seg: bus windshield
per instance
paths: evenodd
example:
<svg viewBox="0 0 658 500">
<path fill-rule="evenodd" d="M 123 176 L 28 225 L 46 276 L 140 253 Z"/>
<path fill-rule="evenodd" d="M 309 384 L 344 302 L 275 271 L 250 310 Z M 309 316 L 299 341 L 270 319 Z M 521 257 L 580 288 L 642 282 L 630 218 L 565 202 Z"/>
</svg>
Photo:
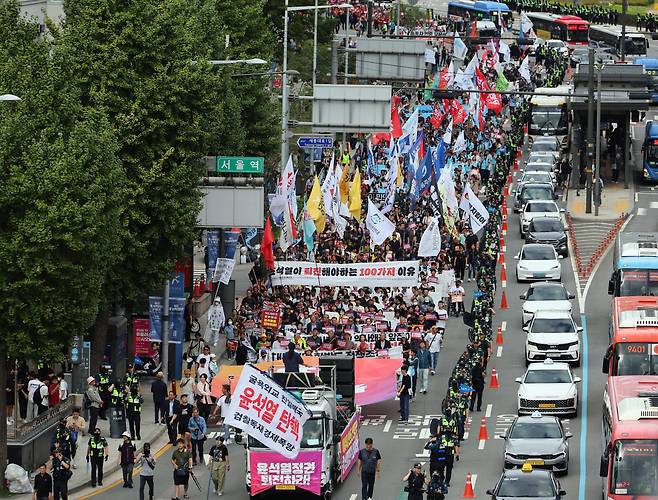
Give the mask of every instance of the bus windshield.
<svg viewBox="0 0 658 500">
<path fill-rule="evenodd" d="M 621 270 L 620 296 L 658 296 L 658 271 L 644 270 Z"/>
<path fill-rule="evenodd" d="M 643 37 L 635 37 L 631 38 L 626 38 L 625 48 L 628 55 L 646 55 L 646 49 L 647 51 L 646 43 L 646 39 Z"/>
<path fill-rule="evenodd" d="M 651 164 L 655 164 L 658 160 L 658 140 L 654 139 L 648 144 L 645 148 L 646 161 Z"/>
<path fill-rule="evenodd" d="M 568 30 L 569 37 L 568 41 L 573 42 L 588 42 L 588 31 L 585 27 L 585 29 L 572 29 Z M 577 27 L 580 28 L 580 26 Z"/>
<path fill-rule="evenodd" d="M 610 492 L 619 495 L 628 495 L 646 498 L 650 496 L 655 498 L 658 494 L 658 440 L 623 440 L 617 442 L 614 448 L 614 454 L 612 458 L 612 475 Z"/>
<path fill-rule="evenodd" d="M 301 448 L 318 448 L 324 446 L 324 428 L 323 419 L 319 418 L 310 418 L 305 423 L 303 427 L 303 432 L 301 442 L 300 444 Z M 267 446 L 250 436 L 248 438 L 248 443 L 250 448 L 267 448 Z"/>
<path fill-rule="evenodd" d="M 658 375 L 658 344 L 652 344 L 639 342 L 635 343 L 625 342 L 616 345 L 614 361 L 612 373 L 613 376 L 636 375 Z"/>
<path fill-rule="evenodd" d="M 545 134 L 556 135 L 566 134 L 567 128 L 567 119 L 565 107 L 539 107 L 533 106 L 532 111 L 532 117 L 530 127 L 530 133 L 536 135 L 541 135 Z"/>
</svg>

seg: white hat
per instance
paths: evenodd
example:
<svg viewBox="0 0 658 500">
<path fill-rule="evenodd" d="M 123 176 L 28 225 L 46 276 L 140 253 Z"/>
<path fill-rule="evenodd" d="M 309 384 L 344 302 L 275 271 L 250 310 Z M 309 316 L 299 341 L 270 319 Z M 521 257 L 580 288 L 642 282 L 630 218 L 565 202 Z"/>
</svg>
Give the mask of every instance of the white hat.
<svg viewBox="0 0 658 500">
<path fill-rule="evenodd" d="M 122 437 L 126 437 L 130 439 L 131 439 L 131 436 L 129 432 L 128 431 L 124 431 L 122 434 Z"/>
<path fill-rule="evenodd" d="M 95 378 L 91 376 L 87 378 L 87 384 L 89 384 L 94 381 L 95 381 Z"/>
</svg>

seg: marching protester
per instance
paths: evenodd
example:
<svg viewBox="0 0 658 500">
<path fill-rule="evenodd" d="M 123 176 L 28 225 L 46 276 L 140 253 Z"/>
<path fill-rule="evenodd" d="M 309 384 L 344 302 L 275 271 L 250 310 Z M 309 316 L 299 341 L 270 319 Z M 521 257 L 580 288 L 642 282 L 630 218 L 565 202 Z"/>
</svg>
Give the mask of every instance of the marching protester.
<svg viewBox="0 0 658 500">
<path fill-rule="evenodd" d="M 183 486 L 183 498 L 189 498 L 188 492 L 189 484 L 189 471 L 193 466 L 192 457 L 185 444 L 185 440 L 181 438 L 177 439 L 176 447 L 172 453 L 171 462 L 173 469 L 173 477 L 175 489 L 175 496 L 174 500 L 180 500 L 180 487 Z"/>
<path fill-rule="evenodd" d="M 134 444 L 132 443 L 130 433 L 126 431 L 122 435 L 123 442 L 121 444 L 118 449 L 119 453 L 119 463 L 122 469 L 123 481 L 123 488 L 133 488 L 133 483 L 132 476 L 134 465 L 136 448 Z"/>
<path fill-rule="evenodd" d="M 226 472 L 230 470 L 230 464 L 228 448 L 226 447 L 224 437 L 219 435 L 216 439 L 216 443 L 211 448 L 209 453 L 210 459 L 209 465 L 211 476 L 214 486 L 215 491 L 219 497 L 223 495 Z"/>
</svg>

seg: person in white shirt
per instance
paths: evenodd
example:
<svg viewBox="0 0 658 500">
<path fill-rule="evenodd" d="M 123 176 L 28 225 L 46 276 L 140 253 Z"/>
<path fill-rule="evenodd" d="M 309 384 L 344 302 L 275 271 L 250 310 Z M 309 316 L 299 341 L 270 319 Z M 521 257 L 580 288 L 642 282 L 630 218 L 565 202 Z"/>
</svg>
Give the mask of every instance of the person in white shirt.
<svg viewBox="0 0 658 500">
<path fill-rule="evenodd" d="M 451 300 L 451 308 L 453 315 L 458 316 L 464 313 L 463 299 L 465 295 L 465 291 L 462 285 L 460 280 L 457 280 L 455 285 L 450 288 L 449 292 Z"/>
<path fill-rule="evenodd" d="M 438 366 L 438 360 L 442 342 L 443 334 L 437 326 L 432 327 L 430 332 L 425 335 L 424 340 L 426 343 L 431 356 L 431 375 L 435 375 L 436 370 Z"/>
<path fill-rule="evenodd" d="M 213 410 L 212 415 L 216 415 L 219 410 L 220 414 L 220 418 L 222 419 L 222 423 L 224 436 L 224 444 L 230 444 L 230 431 L 229 426 L 224 423 L 224 420 L 228 417 L 229 413 L 230 401 L 231 403 L 230 385 L 224 384 L 222 387 L 223 394 L 217 399 L 216 404 L 216 408 Z"/>
<path fill-rule="evenodd" d="M 64 378 L 64 375 L 65 374 L 61 373 L 58 375 L 60 387 L 60 402 L 64 401 L 68 398 L 69 392 L 68 384 Z"/>
<path fill-rule="evenodd" d="M 42 385 L 43 385 L 34 372 L 30 372 L 28 376 L 29 379 L 27 387 L 28 391 L 28 403 L 26 419 L 29 421 L 33 419 L 37 416 L 38 412 L 37 406 L 34 402 L 34 394 L 37 389 Z"/>
<path fill-rule="evenodd" d="M 448 317 L 448 312 L 445 307 L 445 302 L 441 299 L 435 309 L 437 316 L 437 321 L 436 325 L 440 330 L 445 331 L 447 321 Z"/>
</svg>

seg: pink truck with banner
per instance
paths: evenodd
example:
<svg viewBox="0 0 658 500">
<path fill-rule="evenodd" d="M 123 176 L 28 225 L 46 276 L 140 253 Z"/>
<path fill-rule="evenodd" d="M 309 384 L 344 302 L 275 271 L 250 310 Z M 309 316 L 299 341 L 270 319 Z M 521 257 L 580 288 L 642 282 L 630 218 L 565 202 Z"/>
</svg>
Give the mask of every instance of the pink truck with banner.
<svg viewBox="0 0 658 500">
<path fill-rule="evenodd" d="M 246 488 L 251 499 L 265 498 L 273 493 L 289 492 L 292 499 L 301 491 L 309 492 L 323 499 L 330 499 L 336 487 L 347 478 L 357 459 L 360 446 L 360 413 L 354 404 L 354 358 L 350 356 L 337 356 L 321 360 L 319 376 L 308 373 L 271 373 L 272 378 L 305 404 L 312 414 L 302 427 L 300 450 L 295 458 L 288 458 L 268 448 L 253 437 L 238 433 L 235 440 L 246 447 Z"/>
</svg>

